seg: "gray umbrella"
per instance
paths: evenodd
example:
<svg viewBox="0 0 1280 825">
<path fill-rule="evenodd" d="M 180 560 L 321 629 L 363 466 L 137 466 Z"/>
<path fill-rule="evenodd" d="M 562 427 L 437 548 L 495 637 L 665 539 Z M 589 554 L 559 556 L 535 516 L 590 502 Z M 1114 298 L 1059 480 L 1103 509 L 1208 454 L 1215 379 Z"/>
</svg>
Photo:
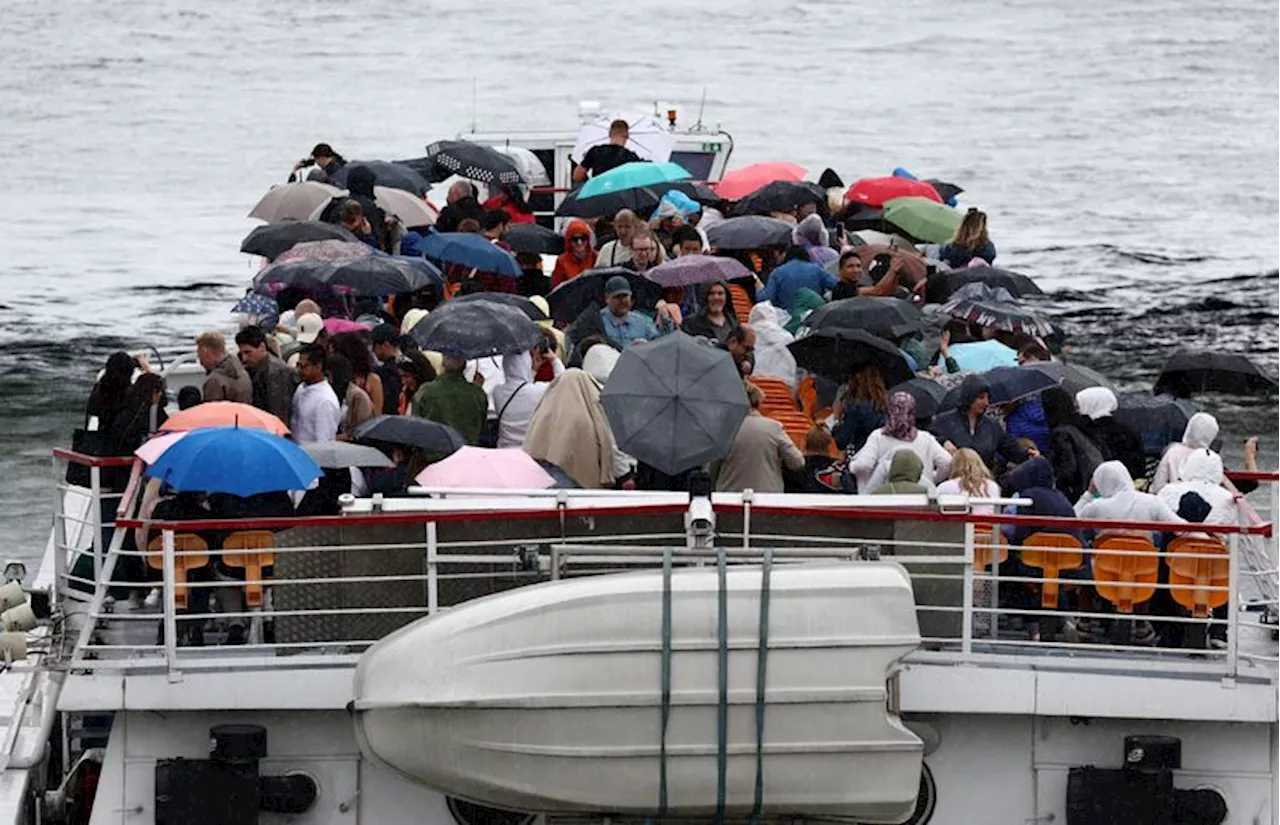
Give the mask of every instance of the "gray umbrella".
<svg viewBox="0 0 1280 825">
<path fill-rule="evenodd" d="M 1026 367 L 1036 369 L 1060 380 L 1063 389 L 1073 396 L 1084 389 L 1092 387 L 1103 387 L 1115 392 L 1116 388 L 1107 378 L 1096 371 L 1078 364 L 1055 361 L 1051 362 L 1027 362 Z"/>
<path fill-rule="evenodd" d="M 618 448 L 670 476 L 726 456 L 749 407 L 739 370 L 728 353 L 678 330 L 657 340 L 624 350 L 600 396 Z"/>
<path fill-rule="evenodd" d="M 544 338 L 539 328 L 520 310 L 508 305 L 487 300 L 465 302 L 453 301 L 440 307 L 412 328 L 411 334 L 422 349 L 469 359 L 527 351 Z"/>
<path fill-rule="evenodd" d="M 303 450 L 321 467 L 327 469 L 338 469 L 355 467 L 362 468 L 392 468 L 394 464 L 384 453 L 370 446 L 341 441 L 312 442 L 302 445 Z"/>
<path fill-rule="evenodd" d="M 775 246 L 787 245 L 791 241 L 793 226 L 782 220 L 760 216 L 744 216 L 730 218 L 716 223 L 707 230 L 708 243 L 716 250 L 747 250 Z"/>
</svg>

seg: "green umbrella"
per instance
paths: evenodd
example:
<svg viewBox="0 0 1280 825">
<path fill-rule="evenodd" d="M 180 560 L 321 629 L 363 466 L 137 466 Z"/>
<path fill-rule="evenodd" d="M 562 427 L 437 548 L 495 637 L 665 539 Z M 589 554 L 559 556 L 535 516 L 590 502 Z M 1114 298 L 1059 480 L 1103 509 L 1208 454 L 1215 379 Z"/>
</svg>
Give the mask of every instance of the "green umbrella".
<svg viewBox="0 0 1280 825">
<path fill-rule="evenodd" d="M 942 244 L 950 241 L 962 222 L 962 214 L 951 208 L 922 197 L 902 197 L 886 201 L 883 212 L 883 220 L 901 229 L 921 242 Z"/>
<path fill-rule="evenodd" d="M 621 165 L 594 177 L 585 183 L 577 192 L 578 199 L 585 199 L 615 192 L 691 178 L 688 171 L 677 163 L 632 162 Z"/>
</svg>

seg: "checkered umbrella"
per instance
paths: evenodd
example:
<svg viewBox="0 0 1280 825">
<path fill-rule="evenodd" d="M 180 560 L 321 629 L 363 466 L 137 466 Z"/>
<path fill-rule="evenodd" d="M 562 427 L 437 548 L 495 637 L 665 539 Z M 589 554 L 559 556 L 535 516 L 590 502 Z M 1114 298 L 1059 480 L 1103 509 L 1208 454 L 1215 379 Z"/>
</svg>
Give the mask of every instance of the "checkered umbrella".
<svg viewBox="0 0 1280 825">
<path fill-rule="evenodd" d="M 491 147 L 467 141 L 457 140 L 445 140 L 436 142 L 426 147 L 426 158 L 434 163 L 431 177 L 436 180 L 443 180 L 452 174 L 489 184 L 521 184 L 525 182 L 520 170 L 512 159 Z"/>
</svg>

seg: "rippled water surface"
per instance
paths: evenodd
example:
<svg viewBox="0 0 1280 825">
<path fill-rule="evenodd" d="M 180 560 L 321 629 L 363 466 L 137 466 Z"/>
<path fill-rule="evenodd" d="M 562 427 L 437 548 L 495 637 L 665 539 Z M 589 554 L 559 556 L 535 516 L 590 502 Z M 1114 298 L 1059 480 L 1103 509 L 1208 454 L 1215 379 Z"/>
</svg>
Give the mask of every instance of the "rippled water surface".
<svg viewBox="0 0 1280 825">
<path fill-rule="evenodd" d="M 1226 3 L 1161 0 L 1139 4 L 923 0 L 917 4 L 820 2 L 584 3 L 314 1 L 27 3 L 0 0 L 0 144 L 6 149 L 0 216 L 0 510 L 10 555 L 38 555 L 50 520 L 48 448 L 69 441 L 95 372 L 111 349 L 149 344 L 174 352 L 205 326 L 230 327 L 229 307 L 251 275 L 251 261 L 237 251 L 252 203 L 319 139 L 355 158 L 412 156 L 428 142 L 469 128 L 474 115 L 482 130 L 573 128 L 580 99 L 627 105 L 675 100 L 687 121 L 706 86 L 706 118 L 736 136 L 734 163 L 790 158 L 816 171 L 832 165 L 848 180 L 902 167 L 961 183 L 989 214 L 1002 265 L 1031 273 L 1045 286 L 1071 337 L 1073 357 L 1108 373 L 1126 389 L 1147 390 L 1168 351 L 1184 343 L 1245 351 L 1274 371 L 1277 349 L 1277 7 L 1272 0 Z M 1207 398 L 1232 441 L 1252 431 L 1264 435 L 1264 461 L 1275 466 L 1276 400 Z"/>
</svg>

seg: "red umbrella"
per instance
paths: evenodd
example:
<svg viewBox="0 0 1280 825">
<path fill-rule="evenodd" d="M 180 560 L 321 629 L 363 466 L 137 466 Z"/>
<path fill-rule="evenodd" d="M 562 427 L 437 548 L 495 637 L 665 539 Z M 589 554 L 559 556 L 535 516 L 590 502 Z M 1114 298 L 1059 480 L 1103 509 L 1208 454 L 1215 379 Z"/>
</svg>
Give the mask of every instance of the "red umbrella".
<svg viewBox="0 0 1280 825">
<path fill-rule="evenodd" d="M 758 163 L 728 172 L 713 188 L 720 196 L 728 200 L 736 200 L 746 196 L 766 185 L 775 181 L 783 181 L 798 182 L 803 180 L 807 170 L 795 164 L 786 162 Z"/>
<path fill-rule="evenodd" d="M 845 200 L 878 207 L 890 200 L 900 197 L 922 197 L 938 203 L 943 202 L 937 191 L 928 183 L 895 176 L 859 179 L 845 193 Z"/>
</svg>

